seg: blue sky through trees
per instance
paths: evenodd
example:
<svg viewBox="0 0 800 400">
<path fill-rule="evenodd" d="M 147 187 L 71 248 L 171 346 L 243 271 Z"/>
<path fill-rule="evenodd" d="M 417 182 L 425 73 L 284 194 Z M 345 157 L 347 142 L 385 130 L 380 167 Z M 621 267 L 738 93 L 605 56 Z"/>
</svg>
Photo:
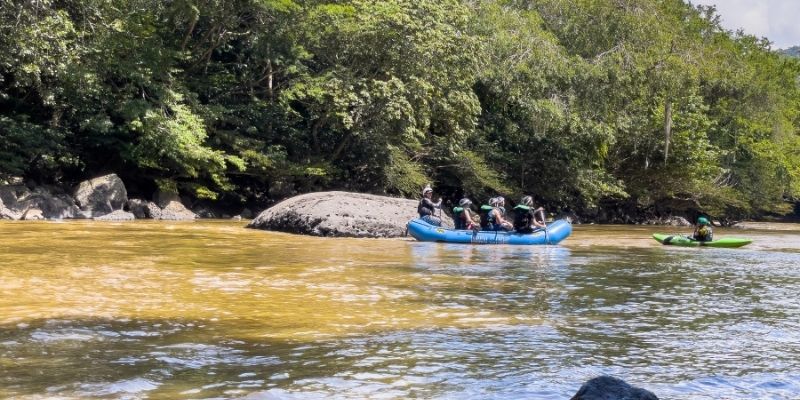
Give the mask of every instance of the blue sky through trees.
<svg viewBox="0 0 800 400">
<path fill-rule="evenodd" d="M 734 31 L 740 28 L 746 33 L 760 37 L 767 37 L 773 44 L 773 49 L 782 49 L 800 45 L 800 26 L 797 22 L 797 17 L 800 12 L 800 1 L 796 0 L 690 0 L 691 4 L 715 5 L 722 18 L 722 25 L 727 29 Z"/>
</svg>

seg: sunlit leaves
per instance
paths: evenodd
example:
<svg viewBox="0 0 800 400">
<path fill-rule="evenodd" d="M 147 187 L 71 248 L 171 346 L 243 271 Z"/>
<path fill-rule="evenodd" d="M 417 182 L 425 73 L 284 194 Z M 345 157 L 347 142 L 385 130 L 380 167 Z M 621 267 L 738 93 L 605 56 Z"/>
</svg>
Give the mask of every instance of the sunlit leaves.
<svg viewBox="0 0 800 400">
<path fill-rule="evenodd" d="M 101 170 L 116 169 L 150 189 L 168 181 L 170 189 L 201 199 L 265 202 L 271 197 L 332 187 L 413 196 L 424 183 L 433 182 L 444 195 L 468 193 L 472 196 L 534 194 L 538 203 L 581 211 L 612 203 L 642 208 L 676 199 L 698 210 L 740 216 L 785 210 L 782 202 L 800 197 L 800 118 L 799 61 L 771 53 L 765 40 L 723 30 L 713 8 L 695 8 L 681 0 L 484 0 L 478 1 L 390 0 L 302 1 L 290 0 L 129 0 L 43 1 L 0 0 L 0 138 L 3 142 L 0 172 L 68 183 Z"/>
</svg>

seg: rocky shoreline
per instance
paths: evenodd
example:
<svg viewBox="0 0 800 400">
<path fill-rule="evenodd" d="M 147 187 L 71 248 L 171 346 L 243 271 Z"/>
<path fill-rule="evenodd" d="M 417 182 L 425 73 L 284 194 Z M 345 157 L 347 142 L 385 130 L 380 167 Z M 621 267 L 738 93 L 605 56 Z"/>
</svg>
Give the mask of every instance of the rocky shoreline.
<svg viewBox="0 0 800 400">
<path fill-rule="evenodd" d="M 150 198 L 129 198 L 125 184 L 115 173 L 80 182 L 71 192 L 55 186 L 28 186 L 19 181 L 0 185 L 0 219 L 21 220 L 43 220 L 90 219 L 100 221 L 126 221 L 142 219 L 181 221 L 189 221 L 201 218 L 230 218 L 238 220 L 253 218 L 253 213 L 246 208 L 234 216 L 216 213 L 202 207 L 190 210 L 176 193 L 155 192 Z M 417 200 L 339 191 L 305 193 L 286 199 L 261 212 L 246 226 L 250 228 L 320 236 L 345 237 L 398 237 L 406 235 L 406 222 L 416 217 Z M 682 216 L 669 216 L 661 218 L 652 218 L 640 221 L 626 220 L 627 223 L 650 225 L 691 226 L 691 222 Z M 555 218 L 569 218 L 576 224 L 598 222 L 593 220 L 585 220 L 576 214 L 563 214 Z M 452 219 L 445 212 L 441 215 L 444 227 L 453 227 Z M 621 221 L 607 221 L 615 224 Z"/>
<path fill-rule="evenodd" d="M 154 201 L 134 198 L 129 200 L 125 185 L 115 173 L 80 182 L 70 194 L 58 187 L 42 186 L 30 188 L 21 182 L 15 182 L 0 186 L 0 219 L 21 220 L 43 220 L 88 219 L 103 221 L 127 221 L 137 219 L 151 219 L 184 221 L 197 219 L 198 215 L 183 204 L 177 194 L 159 192 L 153 195 Z"/>
</svg>

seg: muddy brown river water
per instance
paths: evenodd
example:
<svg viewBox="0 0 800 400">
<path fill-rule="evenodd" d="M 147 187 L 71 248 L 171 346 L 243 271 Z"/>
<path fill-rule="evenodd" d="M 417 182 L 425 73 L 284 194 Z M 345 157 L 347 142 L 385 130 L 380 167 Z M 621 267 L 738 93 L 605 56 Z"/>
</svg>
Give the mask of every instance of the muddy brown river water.
<svg viewBox="0 0 800 400">
<path fill-rule="evenodd" d="M 742 249 L 682 248 L 664 247 L 648 237 L 652 232 L 679 233 L 677 228 L 630 226 L 575 226 L 573 235 L 558 246 L 468 246 L 393 240 L 316 238 L 244 229 L 244 223 L 224 221 L 181 222 L 0 222 L 0 398 L 251 399 L 567 399 L 589 378 L 608 373 L 650 390 L 665 399 L 798 399 L 800 390 L 800 224 L 749 224 L 747 230 L 716 230 L 714 234 L 751 237 L 756 242 Z"/>
</svg>

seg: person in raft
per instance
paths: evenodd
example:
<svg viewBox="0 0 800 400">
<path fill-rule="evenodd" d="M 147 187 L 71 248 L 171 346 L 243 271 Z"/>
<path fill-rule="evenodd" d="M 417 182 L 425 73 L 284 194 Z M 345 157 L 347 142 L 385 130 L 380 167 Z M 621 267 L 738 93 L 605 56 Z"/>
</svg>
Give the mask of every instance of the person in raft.
<svg viewBox="0 0 800 400">
<path fill-rule="evenodd" d="M 472 204 L 471 200 L 467 198 L 462 198 L 459 202 L 458 206 L 453 208 L 454 222 L 455 229 L 460 230 L 474 230 L 479 228 L 479 225 L 475 224 L 470 207 Z"/>
<path fill-rule="evenodd" d="M 544 220 L 544 209 L 541 207 L 533 209 L 533 200 L 531 196 L 524 196 L 518 205 L 514 208 L 515 214 L 514 223 L 514 227 L 518 233 L 526 234 L 531 233 L 535 230 L 541 229 L 546 227 Z"/>
<path fill-rule="evenodd" d="M 441 199 L 436 204 L 432 200 L 432 189 L 428 184 L 422 191 L 423 196 L 418 205 L 418 213 L 421 219 L 430 224 L 436 226 L 441 226 L 441 218 L 434 216 L 435 209 L 441 208 Z"/>
<path fill-rule="evenodd" d="M 481 208 L 481 226 L 482 230 L 495 231 L 509 231 L 513 230 L 513 224 L 505 219 L 505 207 L 504 209 L 505 202 L 503 197 L 499 196 L 489 199 L 489 206 L 483 205 Z"/>
<path fill-rule="evenodd" d="M 709 241 L 713 241 L 713 233 L 710 224 L 709 220 L 705 217 L 701 217 L 698 218 L 696 226 L 692 236 L 692 239 L 703 242 Z"/>
</svg>

